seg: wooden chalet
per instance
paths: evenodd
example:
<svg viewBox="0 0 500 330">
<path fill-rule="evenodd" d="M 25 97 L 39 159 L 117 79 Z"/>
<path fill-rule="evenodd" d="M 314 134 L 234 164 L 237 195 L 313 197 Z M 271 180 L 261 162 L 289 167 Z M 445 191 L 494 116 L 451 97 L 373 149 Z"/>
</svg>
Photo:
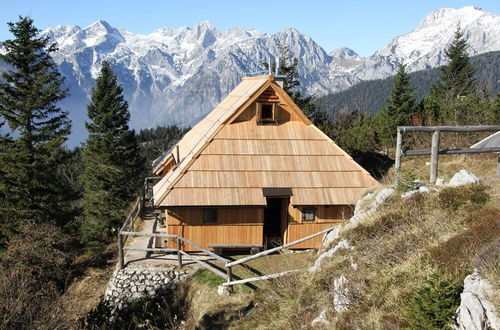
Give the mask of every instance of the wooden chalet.
<svg viewBox="0 0 500 330">
<path fill-rule="evenodd" d="M 211 112 L 188 132 L 177 145 L 155 162 L 153 171 L 162 178 L 153 188 L 155 206 L 164 209 L 167 234 L 180 235 L 206 248 L 256 247 L 263 248 L 278 244 L 285 244 L 322 230 L 349 219 L 353 213 L 353 206 L 367 188 L 376 185 L 377 181 L 310 121 L 280 86 L 273 76 L 246 77 L 212 112 Z M 298 249 L 319 247 L 321 240 L 320 236 L 292 247 Z M 183 246 L 186 251 L 194 250 L 189 246 Z"/>
</svg>

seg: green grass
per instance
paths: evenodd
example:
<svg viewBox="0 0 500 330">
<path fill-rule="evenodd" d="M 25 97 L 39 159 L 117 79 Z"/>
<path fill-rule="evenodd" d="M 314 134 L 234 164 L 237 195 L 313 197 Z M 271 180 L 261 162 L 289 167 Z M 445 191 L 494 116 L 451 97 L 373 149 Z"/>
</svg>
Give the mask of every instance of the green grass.
<svg viewBox="0 0 500 330">
<path fill-rule="evenodd" d="M 220 285 L 225 282 L 222 278 L 216 275 L 208 270 L 204 269 L 203 269 L 196 272 L 193 277 L 193 281 L 197 282 L 197 283 L 206 285 L 212 288 L 216 288 Z"/>
</svg>

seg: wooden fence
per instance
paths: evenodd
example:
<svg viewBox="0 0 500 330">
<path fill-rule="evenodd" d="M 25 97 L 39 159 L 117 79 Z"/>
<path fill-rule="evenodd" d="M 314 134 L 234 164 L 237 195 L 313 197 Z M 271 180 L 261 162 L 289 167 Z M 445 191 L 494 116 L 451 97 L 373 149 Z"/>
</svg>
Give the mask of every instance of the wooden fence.
<svg viewBox="0 0 500 330">
<path fill-rule="evenodd" d="M 396 151 L 395 160 L 395 179 L 397 183 L 400 179 L 399 172 L 401 165 L 401 158 L 404 156 L 418 156 L 431 155 L 430 178 L 430 182 L 433 183 L 436 181 L 438 169 L 438 158 L 439 154 L 457 154 L 480 153 L 491 153 L 500 152 L 500 147 L 482 148 L 450 149 L 439 150 L 441 132 L 473 132 L 496 131 L 500 131 L 500 126 L 398 126 L 397 131 Z M 403 134 L 407 132 L 433 132 L 432 139 L 432 145 L 430 150 L 402 150 L 403 138 Z"/>
<path fill-rule="evenodd" d="M 189 259 L 227 281 L 222 285 L 230 287 L 234 285 L 275 278 L 279 277 L 299 270 L 293 270 L 257 277 L 233 281 L 233 267 L 287 248 L 331 231 L 334 227 L 329 228 L 290 243 L 260 252 L 256 254 L 234 261 L 225 258 L 213 252 L 202 247 L 196 243 L 178 235 L 153 233 L 133 232 L 133 224 L 135 220 L 130 216 L 134 214 L 138 215 L 140 208 L 137 202 L 140 204 L 141 199 L 139 198 L 129 216 L 124 224 L 118 234 L 119 262 L 120 269 L 125 268 L 124 251 L 130 250 L 135 251 L 174 253 L 177 255 L 177 263 L 181 268 L 183 265 L 183 256 Z M 156 242 L 156 238 L 167 239 L 173 239 L 177 241 L 177 248 L 174 249 L 153 247 L 149 248 L 125 247 L 124 245 L 128 236 L 135 236 L 152 237 Z M 182 247 L 184 243 L 188 244 L 194 247 L 199 251 L 222 263 L 225 273 L 201 258 L 183 251 Z"/>
</svg>

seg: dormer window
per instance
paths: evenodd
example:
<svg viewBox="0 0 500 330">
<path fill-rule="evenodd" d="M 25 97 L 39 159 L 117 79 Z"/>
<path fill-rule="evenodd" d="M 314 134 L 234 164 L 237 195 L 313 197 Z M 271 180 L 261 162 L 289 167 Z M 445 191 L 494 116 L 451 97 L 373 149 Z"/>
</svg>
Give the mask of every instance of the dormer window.
<svg viewBox="0 0 500 330">
<path fill-rule="evenodd" d="M 276 110 L 275 103 L 267 102 L 259 102 L 258 105 L 258 123 L 261 124 L 272 123 L 276 123 Z"/>
</svg>

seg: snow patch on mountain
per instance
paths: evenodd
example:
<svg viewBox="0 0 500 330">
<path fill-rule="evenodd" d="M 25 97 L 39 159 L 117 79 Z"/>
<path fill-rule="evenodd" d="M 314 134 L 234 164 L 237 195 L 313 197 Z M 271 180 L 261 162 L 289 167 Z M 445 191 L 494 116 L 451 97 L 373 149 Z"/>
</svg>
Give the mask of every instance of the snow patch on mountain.
<svg viewBox="0 0 500 330">
<path fill-rule="evenodd" d="M 264 70 L 262 64 L 279 53 L 279 46 L 287 46 L 291 57 L 297 57 L 303 94 L 318 96 L 345 89 L 362 80 L 385 78 L 394 74 L 399 63 L 406 63 L 410 72 L 430 68 L 445 64 L 444 50 L 452 40 L 456 27 L 460 26 L 469 42 L 471 55 L 492 51 L 500 50 L 500 15 L 486 12 L 476 7 L 465 7 L 460 9 L 443 8 L 430 13 L 415 30 L 395 38 L 386 46 L 367 58 L 362 58 L 353 50 L 345 47 L 334 50 L 328 53 L 310 37 L 292 28 L 273 34 L 235 27 L 227 30 L 219 30 L 208 21 L 203 21 L 192 27 L 169 28 L 165 27 L 148 34 L 138 34 L 113 27 L 101 20 L 83 28 L 74 25 L 58 26 L 44 30 L 42 34 L 48 36 L 59 45 L 59 49 L 53 56 L 70 87 L 71 97 L 62 105 L 70 111 L 75 133 L 73 140 L 81 140 L 85 132 L 83 123 L 86 119 L 86 105 L 104 59 L 110 63 L 124 89 L 124 94 L 130 105 L 132 127 L 141 128 L 161 124 L 173 123 L 192 125 L 209 111 L 237 85 L 245 73 Z"/>
</svg>

